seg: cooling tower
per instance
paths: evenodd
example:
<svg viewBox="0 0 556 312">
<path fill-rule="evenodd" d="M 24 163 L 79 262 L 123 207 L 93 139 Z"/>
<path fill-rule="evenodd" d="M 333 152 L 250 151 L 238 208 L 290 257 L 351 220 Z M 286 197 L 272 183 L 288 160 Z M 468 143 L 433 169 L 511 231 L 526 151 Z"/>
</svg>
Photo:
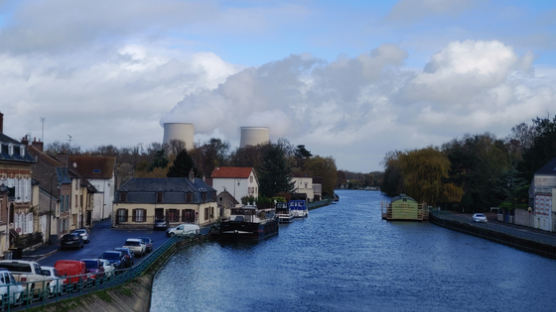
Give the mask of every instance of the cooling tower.
<svg viewBox="0 0 556 312">
<path fill-rule="evenodd" d="M 241 127 L 240 149 L 247 146 L 255 146 L 261 144 L 266 144 L 270 142 L 269 135 L 269 128 L 265 127 Z"/>
<path fill-rule="evenodd" d="M 184 142 L 186 150 L 191 150 L 194 146 L 194 127 L 192 123 L 164 123 L 164 131 L 163 144 L 170 145 L 171 141 L 176 140 Z"/>
</svg>

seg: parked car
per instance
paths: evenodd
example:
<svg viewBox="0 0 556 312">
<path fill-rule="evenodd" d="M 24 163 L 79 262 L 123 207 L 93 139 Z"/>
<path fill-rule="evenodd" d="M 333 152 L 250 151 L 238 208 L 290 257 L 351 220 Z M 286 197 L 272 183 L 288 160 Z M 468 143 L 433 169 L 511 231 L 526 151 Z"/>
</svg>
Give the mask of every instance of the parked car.
<svg viewBox="0 0 556 312">
<path fill-rule="evenodd" d="M 8 304 L 12 304 L 16 303 L 20 300 L 22 292 L 26 289 L 19 283 L 15 279 L 11 272 L 7 270 L 3 269 L 0 272 L 0 307 L 4 307 L 6 305 L 3 301 L 6 297 L 8 300 Z"/>
<path fill-rule="evenodd" d="M 154 230 L 166 230 L 168 228 L 169 224 L 170 223 L 166 220 L 162 219 L 156 219 L 154 225 Z"/>
<path fill-rule="evenodd" d="M 172 237 L 170 236 L 179 235 L 195 235 L 200 233 L 200 228 L 198 225 L 194 224 L 180 224 L 180 225 L 170 228 L 166 231 L 167 236 Z"/>
<path fill-rule="evenodd" d="M 103 267 L 105 276 L 106 278 L 110 278 L 114 275 L 115 271 L 115 266 L 111 264 L 109 260 L 100 258 L 102 259 L 98 259 L 100 260 Z"/>
<path fill-rule="evenodd" d="M 472 218 L 474 222 L 480 222 L 487 223 L 487 218 L 484 214 L 480 213 L 476 213 L 474 214 L 473 214 Z"/>
<path fill-rule="evenodd" d="M 61 241 L 60 245 L 60 249 L 69 248 L 83 248 L 84 244 L 84 242 L 80 234 L 78 233 L 73 232 L 73 233 L 63 235 Z"/>
<path fill-rule="evenodd" d="M 83 229 L 77 229 L 72 231 L 72 233 L 78 233 L 81 237 L 85 243 L 89 243 L 89 231 L 87 229 L 81 228 Z"/>
<path fill-rule="evenodd" d="M 141 257 L 146 251 L 146 246 L 142 241 L 141 239 L 135 238 L 130 238 L 125 241 L 125 242 L 123 246 L 124 248 L 128 248 L 129 249 L 133 252 L 135 256 Z"/>
<path fill-rule="evenodd" d="M 104 275 L 104 269 L 102 263 L 99 259 L 81 259 L 81 261 L 85 263 L 86 267 L 86 272 L 88 276 L 88 278 L 93 279 L 99 279 L 103 277 Z"/>
<path fill-rule="evenodd" d="M 48 266 L 41 266 L 41 274 L 47 277 L 49 281 L 48 283 L 49 291 L 50 295 L 58 294 L 62 291 L 64 283 L 64 279 L 62 278 L 54 267 Z"/>
<path fill-rule="evenodd" d="M 29 287 L 30 290 L 42 291 L 43 287 L 42 281 L 48 280 L 42 273 L 40 265 L 36 261 L 14 260 L 0 260 L 0 268 L 10 271 L 13 275 L 16 281 L 23 283 L 23 287 Z"/>
<path fill-rule="evenodd" d="M 152 248 L 153 246 L 151 238 L 143 237 L 140 238 L 145 245 L 147 253 L 152 251 Z"/>
<path fill-rule="evenodd" d="M 125 257 L 126 261 L 124 266 L 129 267 L 133 266 L 134 262 L 134 257 L 133 253 L 130 249 L 122 247 L 118 247 L 120 248 L 114 248 L 114 250 L 122 252 Z"/>
<path fill-rule="evenodd" d="M 61 277 L 65 278 L 64 282 L 65 284 L 76 283 L 87 279 L 86 272 L 86 266 L 84 262 L 75 260 L 59 260 L 55 262 L 54 267 L 58 273 Z"/>
<path fill-rule="evenodd" d="M 103 259 L 108 261 L 111 265 L 113 265 L 115 269 L 121 269 L 126 267 L 126 262 L 125 255 L 120 251 L 106 251 L 98 258 L 102 260 L 104 260 Z"/>
</svg>

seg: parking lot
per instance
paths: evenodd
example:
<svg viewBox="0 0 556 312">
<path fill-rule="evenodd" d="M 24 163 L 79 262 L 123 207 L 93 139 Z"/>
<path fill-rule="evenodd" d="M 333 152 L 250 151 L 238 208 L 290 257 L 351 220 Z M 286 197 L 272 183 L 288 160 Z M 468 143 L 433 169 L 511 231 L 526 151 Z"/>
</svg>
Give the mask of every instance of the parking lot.
<svg viewBox="0 0 556 312">
<path fill-rule="evenodd" d="M 127 238 L 150 237 L 153 242 L 153 250 L 160 246 L 167 238 L 164 231 L 142 230 L 127 230 L 111 228 L 110 220 L 106 220 L 96 225 L 90 232 L 89 238 L 90 242 L 84 245 L 83 249 L 69 249 L 59 250 L 53 254 L 39 261 L 40 265 L 53 266 L 57 260 L 77 260 L 89 258 L 98 258 L 105 250 L 113 250 L 113 248 L 122 246 Z M 140 263 L 143 258 L 135 258 L 135 264 Z"/>
</svg>

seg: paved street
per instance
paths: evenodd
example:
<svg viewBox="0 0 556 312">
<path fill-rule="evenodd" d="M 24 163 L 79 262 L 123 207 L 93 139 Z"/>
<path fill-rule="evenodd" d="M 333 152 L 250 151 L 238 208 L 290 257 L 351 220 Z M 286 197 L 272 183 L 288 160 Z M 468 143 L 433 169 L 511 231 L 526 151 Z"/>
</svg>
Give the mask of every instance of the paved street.
<svg viewBox="0 0 556 312">
<path fill-rule="evenodd" d="M 90 243 L 86 244 L 82 249 L 71 249 L 59 250 L 53 254 L 39 261 L 41 265 L 53 266 L 57 260 L 78 260 L 88 258 L 98 258 L 105 250 L 111 250 L 116 247 L 121 247 L 127 238 L 150 237 L 153 241 L 153 250 L 160 246 L 167 238 L 164 231 L 142 230 L 124 230 L 111 228 L 109 220 L 98 224 L 90 231 Z M 140 262 L 143 258 L 135 258 L 135 264 Z"/>
<path fill-rule="evenodd" d="M 556 233 L 547 232 L 535 229 L 511 224 L 507 224 L 489 220 L 489 223 L 479 223 L 473 222 L 471 214 L 463 214 L 444 211 L 439 212 L 441 213 L 436 213 L 437 216 L 446 219 L 468 224 L 476 227 L 480 227 L 514 236 L 528 240 L 535 241 L 548 245 L 556 246 Z"/>
</svg>

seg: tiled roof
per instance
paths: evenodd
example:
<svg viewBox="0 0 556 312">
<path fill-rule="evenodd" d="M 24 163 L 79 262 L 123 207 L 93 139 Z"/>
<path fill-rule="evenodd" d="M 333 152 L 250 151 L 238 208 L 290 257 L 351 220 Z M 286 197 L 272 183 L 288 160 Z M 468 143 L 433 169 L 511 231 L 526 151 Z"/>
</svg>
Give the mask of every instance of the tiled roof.
<svg viewBox="0 0 556 312">
<path fill-rule="evenodd" d="M 114 173 L 115 157 L 111 156 L 102 156 L 80 155 L 69 155 L 69 166 L 74 170 L 78 172 L 82 177 L 90 179 L 111 179 Z"/>
<path fill-rule="evenodd" d="M 248 178 L 250 174 L 253 169 L 252 167 L 218 167 L 213 170 L 213 171 L 211 175 L 211 178 Z"/>
<path fill-rule="evenodd" d="M 118 191 L 115 198 L 115 202 L 120 202 L 120 193 L 125 192 L 126 194 L 124 202 L 131 203 L 157 203 L 157 193 L 162 192 L 162 204 L 167 203 L 185 203 L 187 198 L 186 193 L 192 193 L 192 203 L 211 202 L 216 201 L 216 191 L 205 183 L 200 179 L 196 179 L 192 182 L 186 178 L 133 178 L 122 185 Z M 201 195 L 202 192 L 206 192 L 206 197 L 204 200 Z"/>
<path fill-rule="evenodd" d="M 554 158 L 551 160 L 540 169 L 539 170 L 535 172 L 535 174 L 542 175 L 556 175 L 556 158 Z"/>
</svg>

